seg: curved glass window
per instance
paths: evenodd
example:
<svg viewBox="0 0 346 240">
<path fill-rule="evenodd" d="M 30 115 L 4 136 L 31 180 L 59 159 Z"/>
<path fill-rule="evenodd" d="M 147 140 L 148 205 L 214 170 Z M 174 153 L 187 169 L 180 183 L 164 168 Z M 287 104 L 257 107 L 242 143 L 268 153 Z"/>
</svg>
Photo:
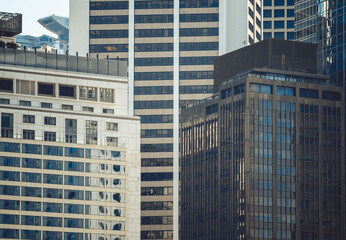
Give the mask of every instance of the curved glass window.
<svg viewBox="0 0 346 240">
<path fill-rule="evenodd" d="M 41 226 L 41 217 L 39 216 L 28 216 L 22 215 L 21 218 L 21 225 L 26 225 Z"/>
<path fill-rule="evenodd" d="M 48 198 L 55 198 L 62 199 L 62 189 L 58 189 L 44 188 L 43 191 L 43 197 Z"/>
<path fill-rule="evenodd" d="M 44 202 L 43 205 L 43 211 L 46 212 L 51 212 L 62 213 L 62 204 L 60 203 L 48 203 Z"/>
<path fill-rule="evenodd" d="M 18 158 L 12 157 L 0 156 L 0 166 L 15 167 L 19 167 L 20 165 L 20 159 Z"/>
<path fill-rule="evenodd" d="M 22 187 L 22 189 L 21 196 L 34 197 L 41 197 L 41 188 L 37 187 Z"/>
<path fill-rule="evenodd" d="M 42 160 L 40 159 L 24 158 L 22 158 L 22 167 L 27 168 L 34 168 L 41 169 L 42 167 Z"/>
<path fill-rule="evenodd" d="M 43 226 L 54 227 L 62 227 L 62 218 L 50 217 L 43 217 Z"/>
</svg>

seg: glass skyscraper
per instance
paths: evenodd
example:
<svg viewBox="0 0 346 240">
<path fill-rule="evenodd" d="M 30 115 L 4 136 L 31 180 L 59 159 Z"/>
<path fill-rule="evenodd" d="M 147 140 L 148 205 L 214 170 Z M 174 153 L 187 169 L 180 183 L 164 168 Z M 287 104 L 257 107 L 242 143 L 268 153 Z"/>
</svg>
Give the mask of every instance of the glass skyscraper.
<svg viewBox="0 0 346 240">
<path fill-rule="evenodd" d="M 242 239 L 251 240 L 274 239 L 325 239 L 342 240 L 345 235 L 345 154 L 343 150 L 344 138 L 344 94 L 342 88 L 328 83 L 328 76 L 317 74 L 316 53 L 316 46 L 311 44 L 271 39 L 222 56 L 216 59 L 215 76 L 219 89 L 217 94 L 201 103 L 182 110 L 181 121 L 181 225 L 182 239 Z M 244 63 L 233 68 L 234 73 L 227 66 L 234 62 Z"/>
</svg>

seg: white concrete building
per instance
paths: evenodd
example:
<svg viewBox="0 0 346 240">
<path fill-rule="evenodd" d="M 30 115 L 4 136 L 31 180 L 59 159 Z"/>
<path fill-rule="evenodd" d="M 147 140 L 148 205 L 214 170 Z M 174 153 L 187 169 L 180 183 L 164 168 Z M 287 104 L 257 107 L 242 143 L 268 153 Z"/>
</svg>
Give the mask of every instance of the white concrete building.
<svg viewBox="0 0 346 240">
<path fill-rule="evenodd" d="M 12 50 L 0 49 L 0 112 L 1 116 L 0 161 L 0 237 L 20 239 L 98 239 L 137 240 L 140 236 L 140 122 L 138 117 L 129 116 L 128 105 L 128 81 L 125 74 L 119 68 L 126 68 L 126 64 L 108 60 L 108 69 L 91 59 L 48 54 L 44 55 L 25 53 L 19 50 Z M 118 66 L 120 74 L 110 75 Z M 26 62 L 33 67 L 24 67 Z"/>
</svg>

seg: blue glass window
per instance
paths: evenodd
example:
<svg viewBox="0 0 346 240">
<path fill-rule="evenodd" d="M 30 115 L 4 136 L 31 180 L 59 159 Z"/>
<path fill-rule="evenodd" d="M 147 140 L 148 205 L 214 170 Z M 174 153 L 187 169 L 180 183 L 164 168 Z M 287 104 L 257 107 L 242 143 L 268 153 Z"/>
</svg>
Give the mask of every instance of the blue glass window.
<svg viewBox="0 0 346 240">
<path fill-rule="evenodd" d="M 45 155 L 62 156 L 63 156 L 63 147 L 51 146 L 43 146 L 43 154 Z"/>
<path fill-rule="evenodd" d="M 36 173 L 22 172 L 22 181 L 25 182 L 41 183 L 42 181 L 42 177 L 41 173 Z"/>
<path fill-rule="evenodd" d="M 83 205 L 77 204 L 64 204 L 64 213 L 81 214 L 85 213 L 84 212 L 83 207 Z"/>
<path fill-rule="evenodd" d="M 63 165 L 62 161 L 52 160 L 44 160 L 44 169 L 55 170 L 63 170 Z"/>
<path fill-rule="evenodd" d="M 219 1 L 217 0 L 207 0 L 209 1 L 203 0 L 180 0 L 180 8 L 201 8 L 218 7 L 219 5 Z"/>
<path fill-rule="evenodd" d="M 272 6 L 272 0 L 264 0 L 263 3 L 264 6 Z"/>
<path fill-rule="evenodd" d="M 217 28 L 180 28 L 180 36 L 218 36 L 219 34 L 219 29 Z"/>
<path fill-rule="evenodd" d="M 276 90 L 276 94 L 278 95 L 287 96 L 296 96 L 296 89 L 293 87 L 287 87 L 281 86 L 277 86 Z"/>
<path fill-rule="evenodd" d="M 173 173 L 142 173 L 141 176 L 141 180 L 144 181 L 171 181 L 173 178 Z"/>
<path fill-rule="evenodd" d="M 293 17 L 294 17 L 294 9 L 287 9 L 287 16 L 288 18 Z"/>
<path fill-rule="evenodd" d="M 62 240 L 62 232 L 52 231 L 43 231 L 43 239 L 56 240 Z M 67 239 L 66 237 L 65 239 Z"/>
<path fill-rule="evenodd" d="M 36 211 L 40 212 L 41 210 L 41 202 L 36 202 L 26 201 L 22 201 L 21 203 L 22 205 L 21 210 L 26 211 Z"/>
<path fill-rule="evenodd" d="M 41 237 L 41 231 L 35 230 L 21 230 L 21 238 L 24 239 L 40 239 Z"/>
<path fill-rule="evenodd" d="M 327 91 L 323 90 L 322 93 L 322 98 L 328 100 L 341 101 L 341 93 L 339 92 L 331 91 Z"/>
<path fill-rule="evenodd" d="M 287 6 L 294 6 L 294 2 L 296 1 L 292 0 L 287 0 Z"/>
<path fill-rule="evenodd" d="M 41 188 L 37 187 L 22 187 L 22 189 L 21 196 L 34 197 L 41 197 Z"/>
<path fill-rule="evenodd" d="M 284 17 L 285 15 L 285 11 L 283 10 L 274 10 L 274 16 L 275 18 Z"/>
<path fill-rule="evenodd" d="M 84 172 L 84 163 L 82 162 L 75 162 L 69 161 L 71 162 L 65 162 L 65 170 L 68 171 L 73 171 Z"/>
<path fill-rule="evenodd" d="M 19 223 L 19 215 L 4 214 L 0 214 L 0 223 L 3 224 L 13 224 L 18 225 Z"/>
<path fill-rule="evenodd" d="M 91 53 L 108 52 L 128 52 L 128 44 L 90 44 L 89 46 L 89 50 Z"/>
<path fill-rule="evenodd" d="M 267 39 L 273 38 L 272 37 L 272 33 L 270 32 L 268 33 L 264 33 L 263 36 L 264 40 Z"/>
<path fill-rule="evenodd" d="M 180 47 L 179 50 L 182 51 L 193 51 L 210 50 L 217 50 L 219 49 L 219 45 L 218 42 L 194 42 L 192 43 L 180 43 Z"/>
<path fill-rule="evenodd" d="M 62 204 L 60 203 L 48 203 L 44 202 L 43 205 L 43 211 L 46 212 L 51 212 L 62 213 Z"/>
<path fill-rule="evenodd" d="M 310 89 L 300 88 L 300 97 L 309 98 L 318 98 L 318 90 Z"/>
<path fill-rule="evenodd" d="M 285 36 L 284 32 L 275 32 L 274 34 L 274 38 L 277 39 L 284 39 L 285 37 Z"/>
<path fill-rule="evenodd" d="M 90 39 L 101 38 L 128 38 L 128 30 L 90 30 L 89 35 Z"/>
<path fill-rule="evenodd" d="M 173 150 L 173 144 L 141 144 L 141 152 L 172 152 Z"/>
<path fill-rule="evenodd" d="M 54 227 L 62 227 L 62 218 L 50 217 L 43 217 L 43 226 Z"/>
<path fill-rule="evenodd" d="M 75 148 L 65 147 L 65 156 L 67 157 L 84 158 L 84 149 L 82 148 Z"/>
<path fill-rule="evenodd" d="M 0 156 L 0 166 L 15 167 L 19 167 L 20 165 L 20 160 L 19 158 L 11 157 Z"/>
<path fill-rule="evenodd" d="M 27 168 L 32 168 L 41 169 L 42 167 L 42 160 L 40 159 L 24 158 L 22 158 L 22 167 Z"/>
<path fill-rule="evenodd" d="M 41 217 L 39 216 L 28 216 L 22 215 L 21 218 L 21 225 L 28 225 L 37 226 L 41 226 Z"/>
<path fill-rule="evenodd" d="M 295 36 L 294 32 L 287 32 L 287 40 L 294 40 L 295 38 Z"/>
<path fill-rule="evenodd" d="M 84 200 L 84 191 L 80 190 L 65 190 L 64 194 L 64 198 L 67 199 L 80 200 Z"/>
<path fill-rule="evenodd" d="M 19 230 L 15 229 L 0 229 L 0 235 L 3 239 L 4 238 L 19 239 Z"/>
<path fill-rule="evenodd" d="M 135 23 L 168 23 L 173 22 L 173 14 L 169 14 L 165 15 L 135 15 Z"/>
<path fill-rule="evenodd" d="M 65 174 L 65 185 L 69 185 L 84 186 L 84 177 L 80 176 L 66 176 Z"/>
<path fill-rule="evenodd" d="M 180 22 L 215 22 L 219 20 L 219 17 L 217 13 L 209 13 L 207 14 L 180 14 Z"/>
<path fill-rule="evenodd" d="M 140 1 L 136 0 L 138 1 L 135 1 L 135 9 L 158 9 L 173 8 L 174 1 L 172 0 L 162 0 L 158 1 L 156 0 Z"/>
<path fill-rule="evenodd" d="M 112 9 L 116 10 L 119 9 L 128 9 L 128 1 L 108 1 L 110 2 L 105 1 L 103 2 L 90 2 L 90 10 L 108 10 Z"/>
<path fill-rule="evenodd" d="M 284 2 L 286 1 L 282 0 L 274 0 L 274 6 L 284 6 Z"/>
<path fill-rule="evenodd" d="M 0 180 L 7 181 L 19 181 L 19 174 L 20 176 L 19 172 L 5 171 L 0 171 Z"/>
<path fill-rule="evenodd" d="M 0 200 L 0 209 L 13 210 L 19 210 L 20 202 L 21 201 L 13 200 Z M 2 187 L 4 186 L 0 186 L 0 194 L 2 194 L 2 189 L 3 191 Z M 19 196 L 19 187 L 16 187 L 18 192 L 17 196 L 18 194 Z"/>
<path fill-rule="evenodd" d="M 113 15 L 109 16 L 90 16 L 90 24 L 124 24 L 128 23 L 128 15 L 122 15 L 116 16 Z"/>
<path fill-rule="evenodd" d="M 55 198 L 62 199 L 62 189 L 58 189 L 44 188 L 43 191 L 43 197 L 48 198 Z"/>
<path fill-rule="evenodd" d="M 160 123 L 172 123 L 173 121 L 173 116 L 171 115 L 141 115 L 141 123 L 143 124 Z"/>
<path fill-rule="evenodd" d="M 30 144 L 22 144 L 23 150 L 22 148 L 22 153 L 32 154 L 36 154 L 41 155 L 42 153 L 42 145 Z"/>
<path fill-rule="evenodd" d="M 0 194 L 3 195 L 8 195 L 19 196 L 20 192 L 20 188 L 16 186 L 10 186 L 4 185 L 0 185 Z"/>
<path fill-rule="evenodd" d="M 64 235 L 64 239 L 67 240 L 83 240 L 83 233 L 75 233 L 65 232 Z"/>
<path fill-rule="evenodd" d="M 263 10 L 263 16 L 264 18 L 268 18 L 272 17 L 272 10 Z"/>
<path fill-rule="evenodd" d="M 162 58 L 135 58 L 135 66 L 168 66 L 173 65 L 173 58 L 171 57 L 164 57 Z"/>
<path fill-rule="evenodd" d="M 1 142 L 0 142 L 0 151 L 7 152 L 14 152 L 19 153 L 20 151 L 20 144 L 18 143 Z"/>
<path fill-rule="evenodd" d="M 287 21 L 287 28 L 289 29 L 294 28 L 294 21 Z"/>
<path fill-rule="evenodd" d="M 134 77 L 135 81 L 140 80 L 138 81 L 147 80 L 151 81 L 154 80 L 173 80 L 173 72 L 135 72 L 135 76 Z"/>
<path fill-rule="evenodd" d="M 263 28 L 266 29 L 271 29 L 272 27 L 272 21 L 264 21 L 263 24 Z"/>
<path fill-rule="evenodd" d="M 160 101 L 135 101 L 134 106 L 135 109 L 172 109 L 173 107 L 173 101 L 169 100 L 164 100 Z"/>
<path fill-rule="evenodd" d="M 61 175 L 45 174 L 44 173 L 43 179 L 43 183 L 52 184 L 63 184 L 63 176 Z"/>
</svg>

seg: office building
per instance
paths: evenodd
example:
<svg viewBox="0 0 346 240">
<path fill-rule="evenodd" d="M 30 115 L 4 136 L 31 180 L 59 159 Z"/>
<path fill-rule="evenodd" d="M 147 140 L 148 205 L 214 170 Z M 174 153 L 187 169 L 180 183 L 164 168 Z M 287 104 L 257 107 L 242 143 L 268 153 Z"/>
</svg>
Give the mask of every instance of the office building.
<svg viewBox="0 0 346 240">
<path fill-rule="evenodd" d="M 302 239 L 345 239 L 345 162 L 344 139 L 345 131 L 343 120 L 345 118 L 344 105 L 345 98 L 343 89 L 329 82 L 328 76 L 317 74 L 317 48 L 315 44 L 269 39 L 216 58 L 215 63 L 215 80 L 217 92 L 213 97 L 181 111 L 181 239 Z"/>
<path fill-rule="evenodd" d="M 102 59 L 95 59 L 29 51 L 0 48 L 0 112 L 1 116 L 0 161 L 0 239 L 45 239 L 56 240 L 69 239 L 80 240 L 105 239 L 120 240 L 131 239 L 136 240 L 140 238 L 140 118 L 129 116 L 128 105 L 128 81 L 126 75 L 126 62 Z"/>
<path fill-rule="evenodd" d="M 263 0 L 263 39 L 275 38 L 276 39 L 295 40 L 294 20 L 295 22 L 294 11 L 294 0 Z"/>
<path fill-rule="evenodd" d="M 178 187 L 179 177 L 179 109 L 182 105 L 205 98 L 211 95 L 213 91 L 213 59 L 220 54 L 261 40 L 261 1 L 236 1 L 200 0 L 192 1 L 188 0 L 130 1 L 88 1 L 70 1 L 70 53 L 84 54 L 89 52 L 91 57 L 107 58 L 118 58 L 128 60 L 128 73 L 130 85 L 130 105 L 136 115 L 141 117 L 142 187 L 142 215 L 141 239 L 178 239 L 179 191 Z M 84 43 L 84 39 L 89 39 L 88 45 Z"/>
</svg>

